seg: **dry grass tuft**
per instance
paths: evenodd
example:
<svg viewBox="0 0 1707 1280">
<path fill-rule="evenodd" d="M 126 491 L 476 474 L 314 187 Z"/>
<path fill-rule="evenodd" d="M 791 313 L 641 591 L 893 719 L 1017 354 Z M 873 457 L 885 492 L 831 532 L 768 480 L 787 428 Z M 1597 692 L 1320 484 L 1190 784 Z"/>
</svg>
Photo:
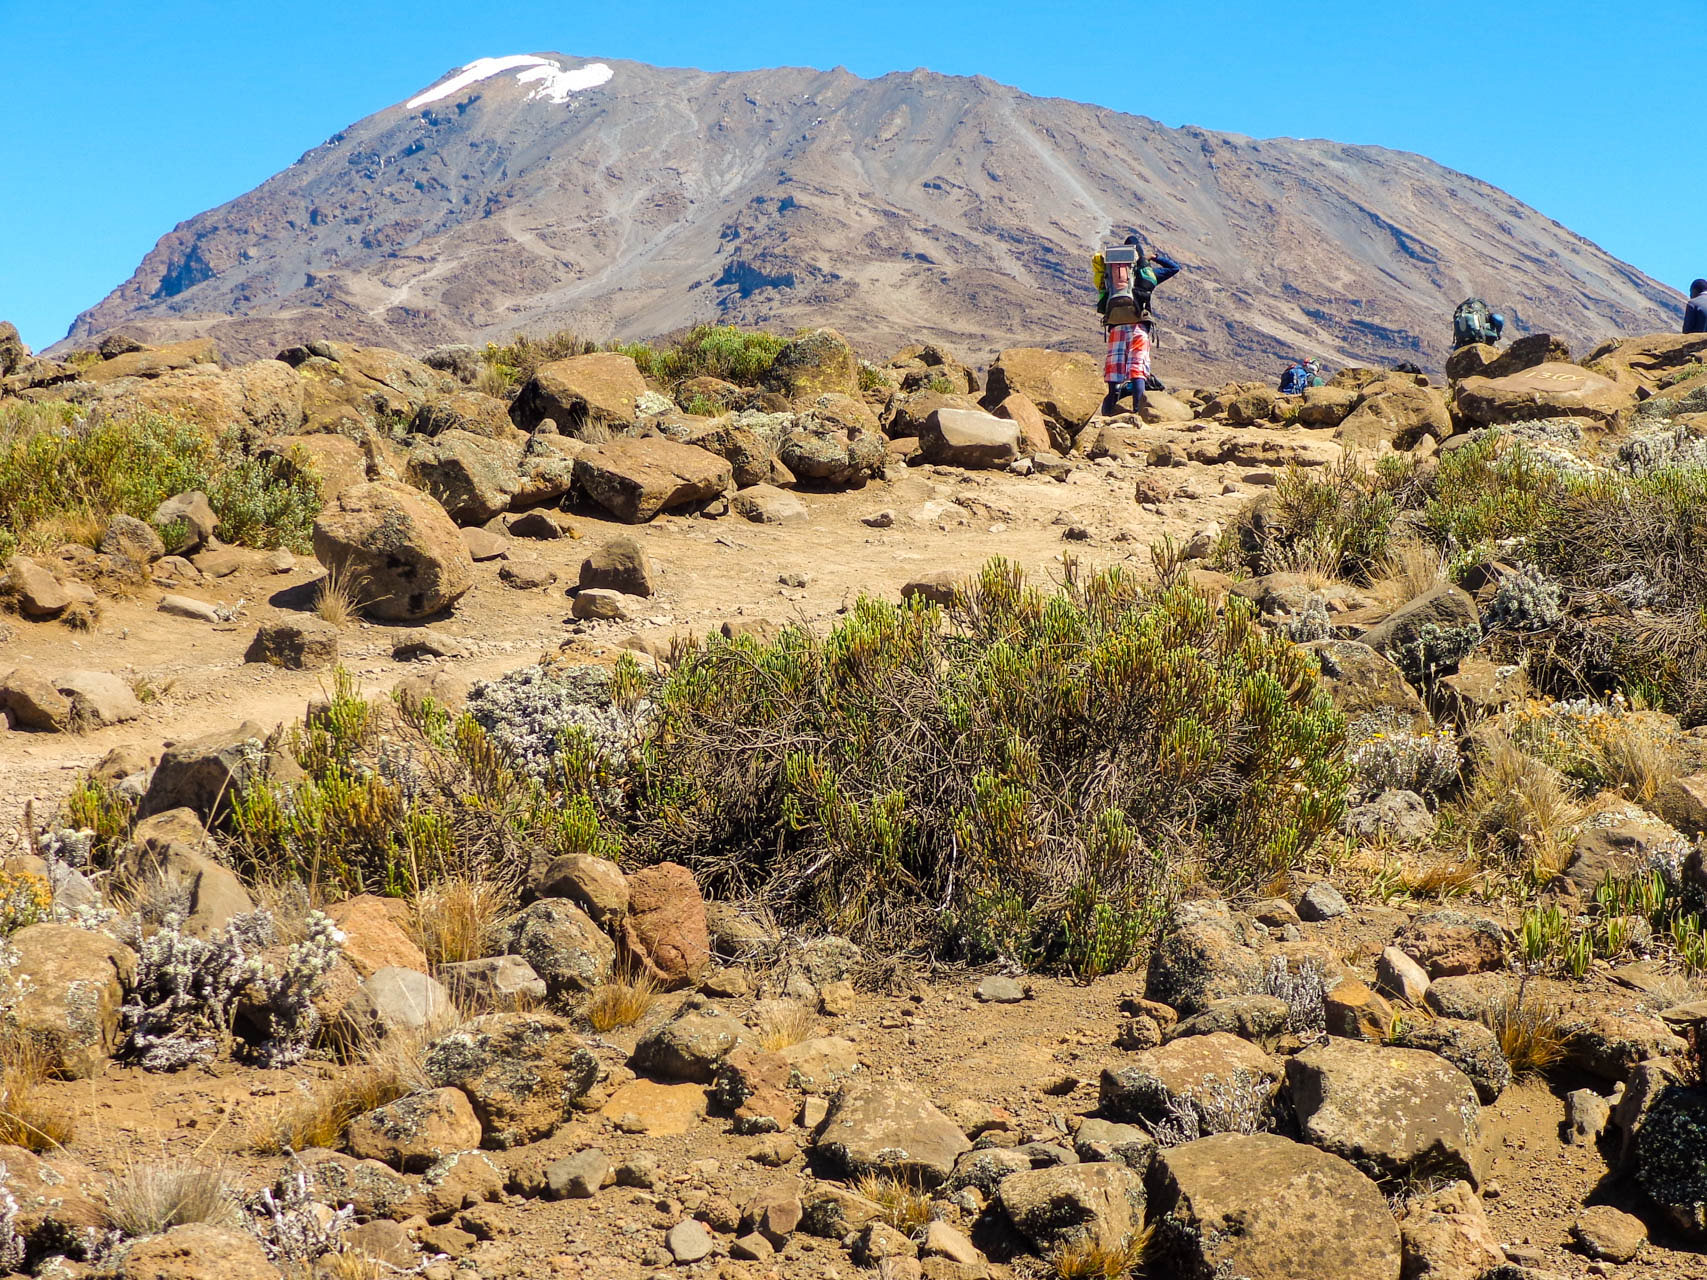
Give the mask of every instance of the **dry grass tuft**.
<svg viewBox="0 0 1707 1280">
<path fill-rule="evenodd" d="M 1399 544 L 1389 551 L 1371 576 L 1370 589 L 1382 606 L 1391 611 L 1447 580 L 1444 563 L 1439 549 L 1418 541 L 1407 541 Z"/>
<path fill-rule="evenodd" d="M 1477 770 L 1473 786 L 1461 805 L 1465 828 L 1479 837 L 1498 861 L 1527 867 L 1533 875 L 1544 879 L 1562 869 L 1572 849 L 1567 830 L 1582 817 L 1581 807 L 1571 799 L 1560 773 L 1523 751 L 1502 736 L 1493 741 Z"/>
<path fill-rule="evenodd" d="M 48 1056 L 34 1039 L 26 1035 L 9 1034 L 0 1038 L 0 1145 L 16 1146 L 38 1153 L 61 1148 L 72 1139 L 75 1123 L 69 1109 L 57 1107 L 43 1088 L 51 1074 Z"/>
<path fill-rule="evenodd" d="M 238 1217 L 238 1205 L 221 1166 L 179 1163 L 137 1164 L 108 1184 L 105 1216 L 108 1226 L 131 1238 L 155 1235 L 176 1226 L 197 1223 L 234 1224 Z"/>
<path fill-rule="evenodd" d="M 359 617 L 363 608 L 371 602 L 366 596 L 366 580 L 338 566 L 330 566 L 317 585 L 314 596 L 314 612 L 319 618 L 341 628 Z"/>
<path fill-rule="evenodd" d="M 455 877 L 429 884 L 413 901 L 410 933 L 433 965 L 464 962 L 487 957 L 497 925 L 513 903 L 510 892 L 498 884 L 484 879 Z"/>
<path fill-rule="evenodd" d="M 881 1220 L 896 1230 L 907 1233 L 923 1228 L 930 1220 L 932 1204 L 931 1198 L 928 1194 L 904 1181 L 880 1174 L 868 1173 L 859 1178 L 854 1188 L 857 1194 L 879 1206 Z"/>
<path fill-rule="evenodd" d="M 583 1012 L 588 1022 L 594 1030 L 602 1033 L 637 1024 L 651 1011 L 661 993 L 658 985 L 647 975 L 615 975 L 597 985 L 589 994 Z"/>
<path fill-rule="evenodd" d="M 817 1019 L 812 1009 L 796 1001 L 776 1001 L 763 1008 L 758 1017 L 756 1029 L 758 1044 L 767 1051 L 776 1051 L 802 1042 L 812 1037 L 817 1029 Z"/>
<path fill-rule="evenodd" d="M 324 1255 L 315 1262 L 313 1273 L 317 1280 L 386 1280 L 390 1277 L 407 1274 L 368 1254 L 352 1250 L 347 1250 L 334 1254 Z"/>
<path fill-rule="evenodd" d="M 273 1115 L 259 1126 L 252 1139 L 253 1150 L 261 1154 L 287 1154 L 313 1148 L 340 1149 L 347 1126 L 356 1117 L 409 1094 L 432 1086 L 421 1064 L 422 1053 L 434 1030 L 412 1036 L 396 1033 L 366 1041 L 351 1056 L 353 1061 L 281 1103 Z"/>
<path fill-rule="evenodd" d="M 1062 1247 L 1050 1260 L 1055 1276 L 1060 1280 L 1120 1280 L 1133 1274 L 1142 1264 L 1153 1234 L 1153 1228 L 1145 1228 L 1112 1245 L 1090 1236 L 1082 1237 Z"/>
<path fill-rule="evenodd" d="M 1542 1074 L 1562 1060 L 1565 1052 L 1561 1011 L 1550 1002 L 1527 998 L 1521 988 L 1518 994 L 1490 1012 L 1486 1020 L 1498 1039 L 1502 1051 L 1517 1078 Z"/>
</svg>

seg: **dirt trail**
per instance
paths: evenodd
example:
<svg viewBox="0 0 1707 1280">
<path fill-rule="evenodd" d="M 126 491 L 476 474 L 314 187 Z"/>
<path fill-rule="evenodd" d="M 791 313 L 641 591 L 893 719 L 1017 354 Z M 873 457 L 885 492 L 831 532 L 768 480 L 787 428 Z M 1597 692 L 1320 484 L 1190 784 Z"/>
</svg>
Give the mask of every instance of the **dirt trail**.
<svg viewBox="0 0 1707 1280">
<path fill-rule="evenodd" d="M 940 570 L 971 571 L 993 555 L 1007 556 L 1039 575 L 1059 574 L 1064 552 L 1092 563 L 1149 566 L 1149 542 L 1167 532 L 1177 538 L 1214 519 L 1224 521 L 1255 488 L 1220 494 L 1234 469 L 1190 467 L 1168 473 L 1206 497 L 1183 496 L 1157 516 L 1132 500 L 1138 462 L 1085 462 L 1067 481 L 931 467 L 904 470 L 897 479 L 846 493 L 799 494 L 810 512 L 808 521 L 766 526 L 735 517 L 664 516 L 636 529 L 583 510 L 573 516 L 578 538 L 555 541 L 511 540 L 510 558 L 539 560 L 558 572 L 558 584 L 542 591 L 517 591 L 499 581 L 500 560 L 476 565 L 476 587 L 431 629 L 464 640 L 470 653 L 438 664 L 469 681 L 493 677 L 558 649 L 573 634 L 591 654 L 646 631 L 710 630 L 735 617 L 824 622 L 864 592 L 894 596 L 905 581 Z M 137 684 L 147 702 L 140 720 L 80 736 L 0 731 L 0 852 L 17 845 L 25 806 L 55 805 L 78 775 L 122 743 L 157 753 L 162 745 L 252 719 L 268 726 L 295 719 L 330 680 L 326 672 L 294 672 L 242 660 L 259 623 L 300 610 L 320 567 L 305 556 L 289 574 L 242 573 L 180 589 L 182 593 L 227 606 L 246 601 L 236 621 L 214 626 L 157 612 L 158 588 L 103 602 L 103 617 L 94 632 L 74 633 L 59 624 L 7 619 L 10 637 L 0 642 L 0 671 L 19 666 L 52 675 L 75 669 L 110 670 Z M 618 623 L 571 623 L 567 593 L 590 549 L 621 535 L 639 538 L 654 562 L 658 589 L 635 620 Z M 383 693 L 422 665 L 394 661 L 389 655 L 402 627 L 358 622 L 342 635 L 342 661 L 370 694 Z M 892 511 L 892 527 L 869 528 L 863 518 Z M 1068 539 L 1069 528 L 1089 533 L 1087 540 Z"/>
</svg>

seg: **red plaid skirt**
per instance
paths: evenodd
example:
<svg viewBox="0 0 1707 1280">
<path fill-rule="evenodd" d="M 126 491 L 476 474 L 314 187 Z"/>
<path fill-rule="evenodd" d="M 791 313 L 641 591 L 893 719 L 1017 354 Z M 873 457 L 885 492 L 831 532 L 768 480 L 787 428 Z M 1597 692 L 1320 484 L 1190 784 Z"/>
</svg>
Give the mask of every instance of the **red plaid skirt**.
<svg viewBox="0 0 1707 1280">
<path fill-rule="evenodd" d="M 1142 325 L 1117 325 L 1108 328 L 1104 381 L 1110 383 L 1124 383 L 1150 377 L 1151 347 L 1149 334 Z"/>
</svg>

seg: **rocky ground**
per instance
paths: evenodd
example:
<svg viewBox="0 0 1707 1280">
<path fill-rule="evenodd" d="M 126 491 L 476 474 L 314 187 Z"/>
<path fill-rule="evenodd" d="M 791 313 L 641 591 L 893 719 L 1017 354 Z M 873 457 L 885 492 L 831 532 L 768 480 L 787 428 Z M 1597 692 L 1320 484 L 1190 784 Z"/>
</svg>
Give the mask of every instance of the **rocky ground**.
<svg viewBox="0 0 1707 1280">
<path fill-rule="evenodd" d="M 1582 459 L 1608 458 L 1630 440 L 1699 435 L 1702 395 L 1642 415 L 1707 343 L 1648 338 L 1606 350 L 1589 370 L 1546 342 L 1460 354 L 1447 391 L 1416 375 L 1351 371 L 1297 399 L 1252 383 L 1154 396 L 1143 414 L 1099 419 L 1096 362 L 1065 353 L 1009 352 L 983 378 L 928 348 L 863 372 L 840 342 L 820 333 L 794 343 L 761 391 L 703 379 L 668 400 L 623 356 L 603 352 L 543 366 L 507 402 L 470 389 L 478 370 L 324 343 L 230 370 L 197 343 L 60 364 L 0 350 L 9 394 L 112 414 L 144 407 L 247 430 L 256 454 L 312 459 L 327 499 L 309 554 L 222 545 L 206 498 L 177 496 L 151 520 L 111 518 L 94 545 L 26 546 L 10 561 L 0 657 L 0 808 L 9 895 L 51 886 L 50 907 L 12 896 L 0 960 L 0 1008 L 14 1061 L 30 1045 L 50 1058 L 27 1114 L 67 1119 L 66 1139 L 0 1148 L 0 1262 L 58 1275 L 271 1277 L 283 1271 L 478 1277 L 1110 1275 L 1354 1278 L 1698 1275 L 1702 1256 L 1701 974 L 1660 936 L 1643 937 L 1569 975 L 1525 939 L 1539 903 L 1595 920 L 1604 878 L 1663 868 L 1684 896 L 1701 887 L 1707 738 L 1650 712 L 1673 766 L 1650 795 L 1595 797 L 1546 886 L 1455 872 L 1470 858 L 1434 836 L 1438 797 L 1384 787 L 1355 810 L 1344 845 L 1229 903 L 1190 887 L 1129 971 L 1092 979 L 903 965 L 833 937 L 782 936 L 738 904 L 707 902 L 682 867 L 623 867 L 579 854 L 518 872 L 522 895 L 467 962 L 428 959 L 418 903 L 367 896 L 323 903 L 331 925 L 242 934 L 258 903 L 286 922 L 289 893 L 229 869 L 230 848 L 210 838 L 246 778 L 296 767 L 265 735 L 319 702 L 398 689 L 461 704 L 473 684 L 540 662 L 608 667 L 626 652 L 663 667 L 678 636 L 830 627 L 859 594 L 944 596 L 994 554 L 1058 578 L 1068 557 L 1152 573 L 1152 549 L 1168 540 L 1202 588 L 1248 599 L 1316 651 L 1341 708 L 1440 723 L 1468 770 L 1477 726 L 1529 704 L 1510 667 L 1468 651 L 1415 689 L 1389 658 L 1433 628 L 1478 624 L 1492 602 L 1440 581 L 1406 596 L 1301 570 L 1234 578 L 1224 539 L 1291 466 L 1325 474 L 1351 455 L 1397 454 L 1423 469 L 1486 426 L 1568 440 Z M 243 1208 L 115 1230 L 117 1205 L 160 1167 L 220 1171 Z M 100 860 L 58 814 L 70 787 L 86 773 L 109 780 L 142 819 Z M 391 1055 L 391 1090 L 278 1155 L 279 1123 Z M 369 617 L 328 622 L 315 597 L 327 567 L 361 575 Z M 637 969 L 663 988 L 600 1031 L 593 1005 Z M 1543 1008 L 1553 1060 L 1528 1058 L 1511 1022 Z M 293 1041 L 305 1000 L 342 1053 Z M 301 1172 L 303 1199 L 271 1211 L 260 1193 Z M 172 973 L 207 979 L 173 1004 Z"/>
</svg>

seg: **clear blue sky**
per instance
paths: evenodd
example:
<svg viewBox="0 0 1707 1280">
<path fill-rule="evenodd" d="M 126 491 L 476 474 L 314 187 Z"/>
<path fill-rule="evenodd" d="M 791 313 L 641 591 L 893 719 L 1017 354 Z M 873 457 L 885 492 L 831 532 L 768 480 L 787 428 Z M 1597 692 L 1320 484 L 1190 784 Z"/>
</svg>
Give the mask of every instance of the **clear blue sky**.
<svg viewBox="0 0 1707 1280">
<path fill-rule="evenodd" d="M 842 65 L 865 77 L 920 66 L 950 74 L 983 74 L 1038 95 L 1067 97 L 1179 123 L 1260 136 L 1322 137 L 1415 151 L 1496 184 L 1675 288 L 1707 272 L 1707 188 L 1702 97 L 1707 90 L 1707 0 L 1618 5 L 1530 0 L 1460 6 L 1372 0 L 1312 4 L 1194 0 L 1181 4 L 943 2 L 812 4 L 716 0 L 706 3 L 367 3 L 268 5 L 190 0 L 64 5 L 0 0 L 0 48 L 6 123 L 0 134 L 0 312 L 38 349 L 62 337 L 74 315 L 124 280 L 158 237 L 180 221 L 248 190 L 342 127 L 423 88 L 451 68 L 480 57 L 545 50 L 712 69 Z"/>
</svg>

